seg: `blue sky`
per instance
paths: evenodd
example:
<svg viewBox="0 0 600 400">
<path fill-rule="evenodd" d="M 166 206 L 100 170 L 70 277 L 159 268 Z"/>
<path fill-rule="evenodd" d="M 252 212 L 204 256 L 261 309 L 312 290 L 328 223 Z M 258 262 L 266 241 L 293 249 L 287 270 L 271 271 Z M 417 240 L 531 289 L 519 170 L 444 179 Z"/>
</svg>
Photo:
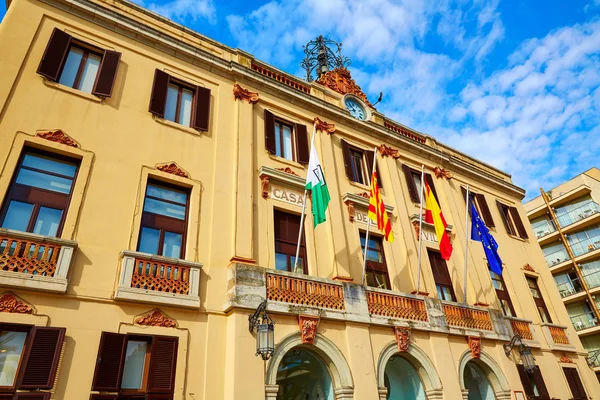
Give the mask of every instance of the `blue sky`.
<svg viewBox="0 0 600 400">
<path fill-rule="evenodd" d="M 140 4 L 232 47 L 238 47 L 283 70 L 301 76 L 302 45 L 320 34 L 344 44 L 344 54 L 352 59 L 351 71 L 356 81 L 373 101 L 381 90 L 385 97 L 377 108 L 391 118 L 512 174 L 514 182 L 528 191 L 527 198 L 538 196 L 540 186 L 548 189 L 593 166 L 599 166 L 600 142 L 600 0 L 516 0 L 512 1 L 486 0 L 366 0 L 356 1 L 334 0 L 276 0 L 268 2 L 233 0 L 135 0 Z M 4 2 L 0 2 L 0 17 L 4 14 Z"/>
</svg>

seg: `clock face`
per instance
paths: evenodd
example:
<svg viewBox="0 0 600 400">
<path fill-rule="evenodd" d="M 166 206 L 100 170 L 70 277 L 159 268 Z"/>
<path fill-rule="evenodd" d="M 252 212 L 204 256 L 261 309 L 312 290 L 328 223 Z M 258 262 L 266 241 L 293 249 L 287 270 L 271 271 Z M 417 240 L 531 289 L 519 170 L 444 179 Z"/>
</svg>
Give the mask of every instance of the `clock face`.
<svg viewBox="0 0 600 400">
<path fill-rule="evenodd" d="M 345 99 L 345 104 L 351 115 L 360 120 L 365 120 L 367 114 L 364 108 L 357 100 L 352 98 L 353 97 L 349 97 Z"/>
</svg>

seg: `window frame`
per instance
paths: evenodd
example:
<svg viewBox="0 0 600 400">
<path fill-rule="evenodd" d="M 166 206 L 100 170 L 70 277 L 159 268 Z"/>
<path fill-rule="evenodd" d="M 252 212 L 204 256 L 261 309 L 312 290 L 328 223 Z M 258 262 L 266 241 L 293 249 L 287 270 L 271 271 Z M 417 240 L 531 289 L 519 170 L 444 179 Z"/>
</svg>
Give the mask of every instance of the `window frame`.
<svg viewBox="0 0 600 400">
<path fill-rule="evenodd" d="M 2 322 L 0 325 L 0 331 L 19 332 L 26 332 L 27 334 L 20 357 L 19 363 L 16 370 L 14 381 L 12 386 L 0 386 L 0 394 L 6 392 L 16 392 L 20 379 L 25 359 L 31 345 L 31 339 L 32 335 L 33 325 L 19 324 L 15 324 L 6 322 Z"/>
<path fill-rule="evenodd" d="M 508 291 L 506 283 L 502 275 L 499 275 L 489 269 L 489 264 L 488 269 L 490 273 L 490 278 L 492 282 L 492 286 L 494 287 L 499 304 L 505 316 L 513 317 L 517 316 L 511 299 Z M 509 310 L 511 315 L 507 314 L 504 306 L 502 300 L 505 300 L 508 304 Z M 494 284 L 494 282 L 501 282 L 503 289 L 498 289 Z M 496 279 L 492 274 L 496 275 L 501 279 Z"/>
<path fill-rule="evenodd" d="M 455 302 L 457 302 L 452 280 L 450 274 L 446 261 L 441 257 L 441 253 L 432 249 L 427 248 L 427 252 L 429 261 L 436 288 L 436 292 L 439 298 L 440 292 L 445 293 L 439 289 L 442 288 L 448 288 L 450 292 L 451 299 L 447 299 L 440 297 L 440 300 Z M 446 279 L 447 277 L 448 283 L 440 281 L 436 278 L 441 277 L 436 271 L 440 272 L 444 270 L 443 274 Z M 443 268 L 441 263 L 443 262 Z M 435 256 L 431 255 L 435 254 Z"/>
<path fill-rule="evenodd" d="M 369 241 L 374 240 L 378 242 L 379 246 L 379 250 L 375 248 L 369 247 L 369 245 L 366 241 L 366 231 L 360 230 L 359 233 L 359 238 L 362 255 L 365 256 L 365 249 L 362 243 L 363 237 L 365 240 L 365 244 L 367 247 L 367 251 L 374 251 L 381 255 L 382 262 L 378 262 L 367 259 L 366 261 L 365 276 L 365 282 L 367 282 L 367 276 L 369 272 L 384 274 L 386 287 L 382 288 L 387 290 L 392 290 L 391 282 L 389 277 L 389 273 L 383 245 L 383 237 L 369 232 Z M 374 288 L 381 288 L 376 286 Z"/>
<path fill-rule="evenodd" d="M 365 174 L 366 169 L 365 154 L 364 150 L 358 148 L 351 145 L 349 146 L 350 162 L 350 167 L 352 172 L 352 176 L 351 180 L 357 183 L 369 186 L 370 184 L 370 180 L 366 173 Z M 360 177 L 361 181 L 356 180 L 358 174 Z M 356 160 L 360 157 L 360 161 Z"/>
<path fill-rule="evenodd" d="M 195 108 L 197 92 L 197 87 L 193 86 L 171 76 L 170 77 L 167 87 L 167 94 L 169 86 L 176 86 L 178 90 L 175 113 L 175 120 L 173 121 L 166 118 L 166 114 L 164 118 L 166 121 L 170 121 L 185 127 L 192 127 L 192 125 L 195 113 Z M 187 125 L 179 122 L 180 116 L 182 95 L 184 90 L 192 92 L 192 96 L 191 103 L 192 107 L 190 111 L 190 119 Z M 168 105 L 168 94 L 165 100 L 165 115 Z"/>
<path fill-rule="evenodd" d="M 301 217 L 293 213 L 283 209 L 273 208 L 273 219 L 274 255 L 275 269 L 278 271 L 276 257 L 277 253 L 281 253 L 287 256 L 286 262 L 288 268 L 284 271 L 293 272 L 293 265 L 291 261 L 293 257 L 295 257 L 297 245 L 297 234 L 290 239 L 279 239 L 277 236 L 277 224 L 281 215 L 285 215 L 286 219 L 290 217 L 297 217 L 299 220 Z M 303 274 L 308 275 L 308 264 L 306 246 L 306 232 L 304 231 L 301 237 L 299 257 L 301 257 L 304 261 L 302 268 Z M 277 251 L 283 247 L 285 249 L 290 249 L 291 253 L 285 252 L 283 250 Z M 297 224 L 300 230 L 300 223 Z M 303 228 L 306 229 L 305 225 Z"/>
<path fill-rule="evenodd" d="M 147 394 L 147 389 L 149 377 L 150 364 L 152 353 L 152 348 L 154 339 L 152 335 L 134 334 L 126 334 L 125 349 L 127 348 L 129 341 L 142 341 L 147 343 L 146 351 L 144 361 L 144 367 L 142 373 L 142 380 L 140 385 L 140 389 L 131 389 L 129 388 L 125 389 L 121 388 L 123 377 L 125 373 L 126 350 L 124 355 L 121 379 L 119 383 L 119 393 L 125 395 L 132 395 Z"/>
<path fill-rule="evenodd" d="M 63 64 L 60 69 L 57 82 L 64 86 L 83 92 L 80 87 L 81 83 L 81 79 L 86 66 L 87 60 L 90 54 L 94 55 L 100 58 L 100 62 L 94 78 L 94 84 L 92 85 L 92 89 L 89 94 L 93 92 L 100 73 L 100 67 L 104 58 L 104 52 L 100 49 L 78 40 L 72 40 L 66 52 L 65 62 Z M 69 55 L 74 48 L 83 51 L 83 54 L 72 86 L 67 85 L 60 83 L 64 70 Z"/>
<path fill-rule="evenodd" d="M 297 162 L 298 156 L 296 132 L 296 125 L 276 116 L 274 118 L 273 126 L 274 134 L 279 137 L 280 149 L 276 149 L 275 156 L 283 158 L 292 161 Z M 283 126 L 290 128 L 290 139 L 292 148 L 291 153 L 291 158 L 285 157 L 285 154 L 283 140 Z M 281 151 L 278 156 L 277 151 Z M 277 129 L 279 125 L 279 134 Z M 277 143 L 277 137 L 276 140 Z"/>
<path fill-rule="evenodd" d="M 525 275 L 528 287 L 537 310 L 541 320 L 546 323 L 552 323 L 552 319 L 548 309 L 544 300 L 542 294 L 541 290 L 537 282 L 538 278 L 537 277 L 529 276 Z M 540 312 L 540 308 L 544 311 L 548 321 L 544 321 L 544 319 Z M 532 289 L 536 289 L 539 294 L 539 297 L 534 296 Z M 530 286 L 532 281 L 535 287 Z"/>
</svg>

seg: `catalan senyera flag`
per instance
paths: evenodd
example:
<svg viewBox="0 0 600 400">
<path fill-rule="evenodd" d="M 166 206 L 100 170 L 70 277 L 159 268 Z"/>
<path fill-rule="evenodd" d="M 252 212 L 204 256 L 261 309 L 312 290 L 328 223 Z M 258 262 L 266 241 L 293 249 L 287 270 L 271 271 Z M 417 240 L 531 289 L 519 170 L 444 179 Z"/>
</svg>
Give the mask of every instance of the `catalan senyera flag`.
<svg viewBox="0 0 600 400">
<path fill-rule="evenodd" d="M 374 171 L 372 176 L 371 183 L 370 198 L 368 210 L 368 216 L 377 226 L 378 230 L 385 234 L 385 241 L 393 242 L 394 238 L 391 225 L 378 187 L 377 180 L 376 171 Z"/>
<path fill-rule="evenodd" d="M 447 230 L 446 232 L 447 225 L 442 212 L 427 182 L 425 182 L 425 206 L 426 210 L 425 217 L 425 222 L 429 223 L 434 225 L 435 231 L 438 241 L 441 255 L 444 260 L 449 260 L 453 250 Z"/>
</svg>

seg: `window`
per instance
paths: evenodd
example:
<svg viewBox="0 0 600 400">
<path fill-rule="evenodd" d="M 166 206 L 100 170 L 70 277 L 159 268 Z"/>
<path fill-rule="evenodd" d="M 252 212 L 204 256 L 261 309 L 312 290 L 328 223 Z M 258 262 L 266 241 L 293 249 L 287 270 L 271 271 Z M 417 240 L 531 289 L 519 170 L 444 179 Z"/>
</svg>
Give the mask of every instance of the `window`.
<svg viewBox="0 0 600 400">
<path fill-rule="evenodd" d="M 517 367 L 521 381 L 527 397 L 533 400 L 549 400 L 550 397 L 548 392 L 540 370 L 539 366 L 536 366 L 532 372 L 526 372 L 522 364 L 517 364 Z"/>
<path fill-rule="evenodd" d="M 475 193 L 470 188 L 469 195 L 472 200 L 474 205 L 484 222 L 487 227 L 495 227 L 495 224 L 490 212 L 489 208 L 484 195 L 479 193 Z M 462 196 L 464 200 L 466 197 L 466 188 L 461 186 Z"/>
<path fill-rule="evenodd" d="M 505 205 L 497 201 L 496 201 L 500 214 L 507 232 L 510 235 L 517 236 L 527 240 L 528 236 L 526 230 L 519 215 L 517 208 L 510 206 Z"/>
<path fill-rule="evenodd" d="M 527 282 L 531 293 L 539 313 L 541 318 L 544 323 L 550 323 L 552 322 L 547 308 L 543 299 L 541 293 L 537 284 L 537 279 L 532 277 L 526 277 Z"/>
<path fill-rule="evenodd" d="M 138 251 L 173 258 L 185 258 L 185 245 L 189 200 L 189 193 L 183 189 L 160 182 L 150 180 L 147 185 L 144 203 L 138 247 Z"/>
<path fill-rule="evenodd" d="M 172 77 L 168 74 L 156 68 L 152 89 L 149 108 L 149 112 L 161 118 L 202 131 L 208 131 L 209 125 L 210 103 L 211 90 L 207 88 L 186 83 Z"/>
<path fill-rule="evenodd" d="M 134 399 L 136 395 L 144 395 L 161 394 L 161 399 L 173 399 L 178 345 L 178 337 L 125 334 L 102 332 L 92 387 L 93 391 L 110 392 L 119 392 L 119 399 Z M 95 398 L 101 398 L 97 394 Z"/>
<path fill-rule="evenodd" d="M 275 251 L 275 267 L 277 270 L 292 271 L 294 267 L 301 217 L 278 210 L 274 210 Z M 298 266 L 298 271 L 307 274 L 306 256 L 305 235 L 303 234 L 301 239 Z"/>
<path fill-rule="evenodd" d="M 383 250 L 382 239 L 380 236 L 376 236 L 369 234 L 369 242 L 366 254 L 367 258 L 365 275 L 367 286 L 391 290 L 391 286 Z M 360 232 L 361 251 L 364 255 L 366 236 L 366 232 Z"/>
<path fill-rule="evenodd" d="M 563 367 L 563 370 L 572 394 L 572 400 L 587 400 L 588 398 L 580 378 L 576 368 Z"/>
<path fill-rule="evenodd" d="M 456 301 L 456 299 L 448 269 L 445 261 L 438 252 L 427 249 L 427 250 L 436 286 L 438 296 L 441 300 Z"/>
<path fill-rule="evenodd" d="M 41 61 L 36 72 L 50 80 L 75 89 L 102 97 L 110 97 L 112 92 L 120 60 L 121 53 L 110 50 L 101 50 L 75 39 L 65 32 L 55 28 L 48 43 Z"/>
<path fill-rule="evenodd" d="M 504 315 L 513 317 L 516 316 L 513 306 L 504 281 L 502 276 L 497 274 L 490 270 L 491 279 L 494 287 Z"/>
<path fill-rule="evenodd" d="M 403 173 L 404 173 L 410 198 L 413 203 L 420 203 L 420 194 L 422 193 L 421 184 L 421 172 L 411 168 L 408 165 L 404 164 L 402 166 Z M 434 196 L 439 204 L 439 198 L 437 194 L 433 180 L 430 174 L 424 173 L 424 178 L 427 183 L 431 189 Z M 423 202 L 425 199 L 423 196 Z"/>
<path fill-rule="evenodd" d="M 50 236 L 60 236 L 71 196 L 74 181 L 78 168 L 78 163 L 74 160 L 31 149 L 25 149 L 19 161 L 18 167 L 10 186 L 7 197 L 0 213 L 0 219 L 4 228 Z"/>
<path fill-rule="evenodd" d="M 364 150 L 353 146 L 344 140 L 341 140 L 342 150 L 344 161 L 346 175 L 351 181 L 366 185 L 370 185 L 370 179 L 372 174 L 373 166 L 374 152 L 372 151 Z M 381 176 L 378 172 L 378 185 L 381 189 Z M 377 164 L 377 170 L 380 171 Z"/>
<path fill-rule="evenodd" d="M 307 132 L 305 125 L 292 123 L 275 116 L 272 112 L 266 109 L 264 113 L 265 129 L 265 145 L 268 152 L 274 155 L 304 164 L 308 164 L 309 160 L 309 149 Z"/>
</svg>

